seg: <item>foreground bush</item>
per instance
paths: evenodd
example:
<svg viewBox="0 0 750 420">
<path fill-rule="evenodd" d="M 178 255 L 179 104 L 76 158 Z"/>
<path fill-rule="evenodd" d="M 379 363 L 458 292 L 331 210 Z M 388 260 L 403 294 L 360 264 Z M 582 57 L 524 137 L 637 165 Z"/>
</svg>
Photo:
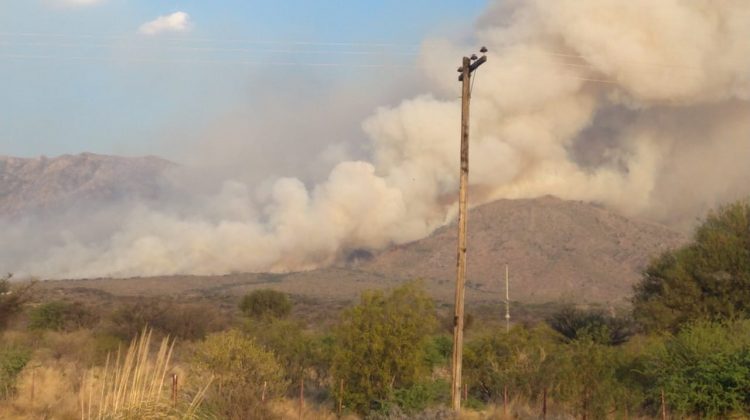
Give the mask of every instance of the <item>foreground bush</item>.
<svg viewBox="0 0 750 420">
<path fill-rule="evenodd" d="M 194 373 L 200 377 L 214 376 L 214 385 L 209 390 L 206 396 L 206 408 L 220 418 L 235 419 L 269 418 L 273 415 L 267 401 L 280 397 L 285 392 L 284 370 L 272 353 L 263 349 L 251 338 L 236 329 L 224 332 L 212 334 L 197 346 L 194 357 Z"/>
<path fill-rule="evenodd" d="M 387 407 L 397 389 L 410 387 L 419 382 L 430 370 L 426 351 L 429 336 L 437 325 L 433 302 L 419 285 L 411 283 L 400 287 L 387 294 L 380 291 L 367 292 L 362 295 L 360 304 L 345 311 L 335 334 L 336 343 L 333 366 L 336 382 L 345 381 L 344 401 L 346 406 L 363 413 Z"/>
<path fill-rule="evenodd" d="M 13 394 L 16 388 L 16 379 L 30 359 L 30 352 L 24 348 L 13 346 L 4 346 L 0 345 L 0 399 L 4 399 Z"/>
<path fill-rule="evenodd" d="M 650 264 L 642 280 L 635 288 L 633 315 L 646 330 L 663 330 L 677 331 L 681 325 L 695 321 L 704 320 L 714 321 L 750 318 L 750 201 L 741 201 L 723 207 L 709 214 L 704 222 L 696 229 L 692 243 L 678 250 L 665 253 Z"/>
<path fill-rule="evenodd" d="M 750 321 L 727 324 L 701 323 L 689 326 L 675 336 L 668 339 L 650 355 L 650 361 L 647 365 L 647 371 L 653 385 L 651 389 L 651 399 L 655 406 L 662 388 L 670 408 L 681 416 L 697 416 L 705 418 L 746 417 L 750 414 Z"/>
</svg>

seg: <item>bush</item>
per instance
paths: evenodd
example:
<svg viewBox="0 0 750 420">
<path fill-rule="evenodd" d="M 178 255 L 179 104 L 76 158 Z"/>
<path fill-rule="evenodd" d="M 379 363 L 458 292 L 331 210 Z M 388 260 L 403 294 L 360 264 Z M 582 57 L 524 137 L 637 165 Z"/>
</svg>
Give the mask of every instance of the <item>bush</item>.
<svg viewBox="0 0 750 420">
<path fill-rule="evenodd" d="M 580 310 L 573 307 L 566 307 L 554 314 L 547 319 L 547 323 L 567 340 L 572 341 L 583 339 L 587 339 L 603 345 L 619 345 L 627 341 L 635 333 L 630 319 L 609 316 L 598 310 Z"/>
<path fill-rule="evenodd" d="M 412 414 L 421 412 L 433 405 L 439 404 L 440 402 L 449 401 L 451 395 L 450 384 L 444 380 L 419 382 L 405 388 L 396 389 L 394 392 L 394 403 L 398 405 L 405 413 Z"/>
<path fill-rule="evenodd" d="M 10 282 L 11 274 L 8 274 L 7 276 L 0 278 L 0 330 L 6 328 L 11 319 L 21 311 L 23 307 L 30 299 L 33 291 L 34 283 L 29 283 L 13 288 Z"/>
<path fill-rule="evenodd" d="M 668 406 L 681 416 L 697 416 L 703 418 L 712 418 L 736 416 L 745 417 L 750 413 L 750 320 L 737 323 L 721 324 L 704 322 L 688 326 L 675 336 L 667 339 L 662 347 L 658 348 L 652 353 L 650 362 L 646 366 L 652 385 L 650 395 L 653 407 L 658 407 L 661 389 L 663 389 Z"/>
<path fill-rule="evenodd" d="M 268 321 L 251 321 L 246 323 L 244 329 L 246 333 L 255 339 L 256 343 L 267 349 L 271 350 L 285 369 L 287 380 L 296 383 L 303 378 L 321 385 L 330 363 L 321 338 L 305 331 L 300 323 L 288 320 L 273 319 Z"/>
<path fill-rule="evenodd" d="M 410 283 L 393 290 L 387 295 L 380 291 L 367 292 L 362 295 L 360 304 L 345 311 L 335 332 L 336 345 L 333 363 L 333 370 L 337 379 L 345 381 L 344 401 L 347 406 L 361 413 L 381 409 L 391 401 L 395 390 L 410 387 L 419 382 L 430 369 L 425 351 L 428 337 L 437 324 L 432 301 L 421 287 L 414 283 Z"/>
<path fill-rule="evenodd" d="M 464 352 L 464 371 L 465 381 L 474 397 L 485 403 L 502 403 L 504 389 L 506 385 L 515 395 L 522 395 L 531 400 L 541 395 L 544 387 L 550 385 L 548 355 L 555 352 L 557 344 L 553 338 L 553 332 L 544 327 L 532 329 L 519 326 L 514 328 L 508 333 L 504 328 L 492 331 L 467 342 Z"/>
<path fill-rule="evenodd" d="M 286 387 L 284 379 L 284 370 L 272 353 L 263 349 L 251 338 L 236 330 L 208 335 L 196 348 L 193 367 L 197 375 L 204 377 L 214 376 L 214 384 L 207 393 L 205 407 L 221 418 L 234 419 L 267 418 L 272 415 L 268 405 L 262 403 L 261 398 L 264 392 L 266 399 L 273 399 L 282 396 Z"/>
<path fill-rule="evenodd" d="M 659 330 L 666 329 L 676 333 L 680 326 L 694 321 L 705 320 L 717 321 L 750 318 L 750 201 L 732 203 L 709 214 L 705 221 L 696 229 L 692 243 L 678 250 L 666 253 L 653 261 L 646 270 L 642 280 L 635 288 L 633 311 L 635 319 L 647 330 Z"/>
<path fill-rule="evenodd" d="M 124 304 L 111 314 L 106 332 L 123 340 L 129 340 L 137 335 L 146 326 L 153 329 L 156 333 L 186 340 L 201 340 L 209 333 L 222 330 L 228 325 L 228 321 L 215 307 L 204 304 L 192 303 L 181 303 L 160 299 L 145 299 L 134 303 Z"/>
<path fill-rule="evenodd" d="M 36 330 L 71 331 L 77 329 L 91 327 L 95 322 L 95 318 L 91 312 L 77 303 L 71 303 L 59 301 L 54 301 L 39 305 L 31 309 L 29 313 L 29 329 Z"/>
<path fill-rule="evenodd" d="M 247 316 L 255 318 L 284 318 L 290 314 L 292 308 L 292 304 L 287 295 L 278 291 L 267 289 L 253 291 L 244 296 L 239 306 L 242 312 Z"/>
<path fill-rule="evenodd" d="M 6 398 L 15 392 L 16 379 L 30 359 L 30 353 L 27 349 L 13 346 L 14 347 L 0 347 L 0 399 Z"/>
</svg>

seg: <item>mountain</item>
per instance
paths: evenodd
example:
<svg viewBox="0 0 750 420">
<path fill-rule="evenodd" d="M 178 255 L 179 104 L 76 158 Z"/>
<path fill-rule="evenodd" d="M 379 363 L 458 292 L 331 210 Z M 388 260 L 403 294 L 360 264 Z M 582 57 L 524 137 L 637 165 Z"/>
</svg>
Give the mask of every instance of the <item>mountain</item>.
<svg viewBox="0 0 750 420">
<path fill-rule="evenodd" d="M 621 301 L 631 294 L 632 287 L 651 258 L 668 249 L 682 244 L 687 240 L 684 235 L 661 225 L 629 219 L 597 205 L 574 201 L 567 201 L 548 196 L 536 199 L 500 200 L 471 209 L 468 218 L 468 249 L 467 286 L 475 294 L 489 293 L 498 297 L 504 288 L 504 264 L 509 263 L 511 299 L 527 302 L 568 301 L 606 302 Z M 427 238 L 389 249 L 358 265 L 359 270 L 386 276 L 422 278 L 430 283 L 443 284 L 455 280 L 457 230 L 455 223 L 439 229 Z"/>
<path fill-rule="evenodd" d="M 687 237 L 660 225 L 629 219 L 597 205 L 548 197 L 534 199 L 501 200 L 473 208 L 469 214 L 467 303 L 476 311 L 479 304 L 497 307 L 504 297 L 504 264 L 510 263 L 511 301 L 529 304 L 555 302 L 608 304 L 621 307 L 631 297 L 633 284 L 639 280 L 641 271 L 652 257 L 665 250 L 686 243 Z M 209 298 L 230 306 L 249 291 L 269 288 L 291 294 L 309 310 L 315 312 L 320 305 L 340 307 L 355 299 L 365 290 L 391 288 L 406 280 L 421 278 L 430 294 L 444 307 L 453 305 L 456 253 L 456 225 L 452 224 L 439 229 L 427 238 L 374 253 L 362 250 L 354 251 L 341 265 L 304 272 L 276 273 L 236 273 L 219 276 L 197 276 L 181 275 L 144 278 L 67 280 L 44 282 L 44 287 L 57 293 L 76 296 L 102 292 L 121 297 L 168 296 L 182 300 Z"/>
<path fill-rule="evenodd" d="M 631 295 L 632 287 L 651 258 L 663 251 L 685 243 L 686 236 L 661 225 L 630 219 L 595 204 L 563 200 L 549 196 L 534 199 L 500 200 L 472 208 L 469 215 L 467 299 L 497 302 L 502 297 L 504 265 L 509 263 L 511 282 L 511 300 L 527 302 L 568 301 L 581 302 L 623 302 Z M 89 206 L 98 202 L 117 203 L 119 199 L 134 198 L 157 200 L 169 192 L 164 172 L 177 165 L 155 157 L 126 158 L 85 153 L 79 155 L 29 159 L 0 157 L 0 217 L 7 218 L 23 214 L 51 212 L 75 204 Z M 430 292 L 443 303 L 452 301 L 456 258 L 456 225 L 452 224 L 439 229 L 424 239 L 376 252 L 361 250 L 351 252 L 345 262 L 337 266 L 303 273 L 273 274 L 273 282 L 266 282 L 263 274 L 234 274 L 230 286 L 221 289 L 221 293 L 237 293 L 250 287 L 270 286 L 292 293 L 317 297 L 353 298 L 365 288 L 392 286 L 407 279 L 422 278 Z M 222 281 L 222 276 L 191 277 L 191 290 L 210 290 Z M 143 281 L 144 288 L 157 283 L 162 287 L 167 284 L 175 291 L 181 288 L 180 276 L 167 276 Z M 13 258 L 12 248 L 2 249 L 8 258 Z M 92 281 L 86 283 L 89 288 L 104 283 Z M 139 286 L 132 289 L 140 293 L 149 293 Z"/>
<path fill-rule="evenodd" d="M 101 201 L 109 202 L 127 197 L 146 198 L 156 198 L 161 190 L 160 175 L 174 164 L 156 157 L 120 157 L 84 153 L 77 155 L 65 155 L 54 158 L 41 157 L 35 158 L 21 158 L 0 156 L 0 216 L 11 217 L 30 212 L 46 212 L 83 202 L 89 203 Z"/>
</svg>

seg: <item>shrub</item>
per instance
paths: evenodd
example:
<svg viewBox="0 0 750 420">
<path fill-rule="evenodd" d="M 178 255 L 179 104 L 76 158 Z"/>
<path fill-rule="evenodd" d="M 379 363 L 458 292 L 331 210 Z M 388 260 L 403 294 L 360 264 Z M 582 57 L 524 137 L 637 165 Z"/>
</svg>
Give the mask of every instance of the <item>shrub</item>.
<svg viewBox="0 0 750 420">
<path fill-rule="evenodd" d="M 11 274 L 8 274 L 7 276 L 0 278 L 0 330 L 6 328 L 11 319 L 20 312 L 25 304 L 30 300 L 35 283 L 28 283 L 13 288 L 10 282 Z"/>
<path fill-rule="evenodd" d="M 247 316 L 255 318 L 283 318 L 289 315 L 292 308 L 292 304 L 287 295 L 281 292 L 269 289 L 255 290 L 244 296 L 239 305 L 242 312 Z"/>
<path fill-rule="evenodd" d="M 528 329 L 519 325 L 508 333 L 504 328 L 491 331 L 468 341 L 464 351 L 464 371 L 465 381 L 472 395 L 482 402 L 501 402 L 506 385 L 515 395 L 522 395 L 529 399 L 534 399 L 542 393 L 544 387 L 549 385 L 548 358 L 549 354 L 555 352 L 557 344 L 553 339 L 553 333 L 547 328 Z"/>
<path fill-rule="evenodd" d="M 17 378 L 30 359 L 30 352 L 24 348 L 13 346 L 9 347 L 0 347 L 0 399 L 6 398 L 14 393 Z"/>
<path fill-rule="evenodd" d="M 665 329 L 675 332 L 684 324 L 701 320 L 730 320 L 750 317 L 750 202 L 740 201 L 723 207 L 709 214 L 705 221 L 696 229 L 692 243 L 680 249 L 666 253 L 653 261 L 646 270 L 640 283 L 636 284 L 633 309 L 634 318 L 647 330 L 658 330 Z"/>
<path fill-rule="evenodd" d="M 346 385 L 343 397 L 346 405 L 363 414 L 371 410 L 379 410 L 391 400 L 396 389 L 410 387 L 420 381 L 429 368 L 425 351 L 427 339 L 437 324 L 432 301 L 421 287 L 413 282 L 393 290 L 387 295 L 380 291 L 367 292 L 362 295 L 360 304 L 345 311 L 335 332 L 336 346 L 333 362 L 333 368 L 336 378 L 345 381 Z"/>
<path fill-rule="evenodd" d="M 580 310 L 573 307 L 566 307 L 549 317 L 547 321 L 551 328 L 558 332 L 568 341 L 573 341 L 583 339 L 591 340 L 599 344 L 610 345 L 618 345 L 627 341 L 634 334 L 634 329 L 630 320 L 625 318 L 609 316 L 598 310 Z"/>
<path fill-rule="evenodd" d="M 652 353 L 650 362 L 646 366 L 646 371 L 651 380 L 650 396 L 653 407 L 658 407 L 661 389 L 663 389 L 668 406 L 681 416 L 696 416 L 704 418 L 713 418 L 735 416 L 746 417 L 750 412 L 750 320 L 736 323 L 724 324 L 704 322 L 688 326 L 675 336 L 668 338 L 662 347 L 658 348 Z"/>
<path fill-rule="evenodd" d="M 230 330 L 224 332 L 212 334 L 197 346 L 194 358 L 193 368 L 198 376 L 213 376 L 215 385 L 208 392 L 206 398 L 206 407 L 221 418 L 236 419 L 267 418 L 272 415 L 269 406 L 260 400 L 265 392 L 265 399 L 274 399 L 282 395 L 285 389 L 284 370 L 273 355 L 256 344 L 253 339 L 236 330 Z"/>
<path fill-rule="evenodd" d="M 254 339 L 256 343 L 273 352 L 278 360 L 285 367 L 285 378 L 289 381 L 296 383 L 302 378 L 316 382 L 320 385 L 330 364 L 329 357 L 326 353 L 322 338 L 304 330 L 302 325 L 298 322 L 289 320 L 272 319 L 267 321 L 250 321 L 245 324 L 244 331 Z"/>
<path fill-rule="evenodd" d="M 201 340 L 209 333 L 221 330 L 227 326 L 228 322 L 215 307 L 203 304 L 191 303 L 179 303 L 162 299 L 145 299 L 134 303 L 124 304 L 111 314 L 106 332 L 124 340 L 129 340 L 137 335 L 146 326 L 153 329 L 156 333 L 187 340 Z"/>
<path fill-rule="evenodd" d="M 80 304 L 60 301 L 54 301 L 39 305 L 31 309 L 29 313 L 29 329 L 36 330 L 71 331 L 77 329 L 91 327 L 95 321 L 94 315 Z"/>
</svg>

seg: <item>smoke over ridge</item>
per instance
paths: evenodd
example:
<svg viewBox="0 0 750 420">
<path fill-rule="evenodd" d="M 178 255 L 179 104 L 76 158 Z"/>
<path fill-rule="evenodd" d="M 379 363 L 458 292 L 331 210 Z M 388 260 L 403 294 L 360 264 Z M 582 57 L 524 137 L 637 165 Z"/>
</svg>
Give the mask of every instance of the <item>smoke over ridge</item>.
<svg viewBox="0 0 750 420">
<path fill-rule="evenodd" d="M 535 0 L 494 1 L 478 22 L 473 46 L 487 45 L 490 59 L 477 73 L 472 105 L 470 199 L 473 205 L 499 198 L 524 198 L 550 194 L 564 198 L 601 202 L 624 213 L 687 227 L 695 217 L 716 204 L 749 194 L 750 166 L 746 163 L 750 148 L 750 3 L 742 0 Z M 398 106 L 379 109 L 362 124 L 371 141 L 372 161 L 347 161 L 337 164 L 325 181 L 309 188 L 299 179 L 281 178 L 261 192 L 251 191 L 246 184 L 228 180 L 219 194 L 205 198 L 205 211 L 181 212 L 141 205 L 122 216 L 122 223 L 112 235 L 89 242 L 73 236 L 14 268 L 20 272 L 52 277 L 77 277 L 299 270 L 330 264 L 347 248 L 377 248 L 422 238 L 454 217 L 458 170 L 459 87 L 454 71 L 460 57 L 475 48 L 442 40 L 426 40 L 420 60 L 433 84 L 432 93 L 405 100 Z"/>
</svg>

